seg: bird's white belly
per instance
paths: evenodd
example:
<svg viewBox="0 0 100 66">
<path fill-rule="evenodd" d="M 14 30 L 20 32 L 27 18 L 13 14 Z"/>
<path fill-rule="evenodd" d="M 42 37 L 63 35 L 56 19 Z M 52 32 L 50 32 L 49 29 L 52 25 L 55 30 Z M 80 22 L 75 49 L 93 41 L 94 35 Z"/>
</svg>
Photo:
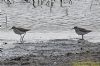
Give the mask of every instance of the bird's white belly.
<svg viewBox="0 0 100 66">
<path fill-rule="evenodd" d="M 15 29 L 16 30 L 12 30 L 17 34 L 23 34 L 26 33 L 19 30 Z"/>
</svg>

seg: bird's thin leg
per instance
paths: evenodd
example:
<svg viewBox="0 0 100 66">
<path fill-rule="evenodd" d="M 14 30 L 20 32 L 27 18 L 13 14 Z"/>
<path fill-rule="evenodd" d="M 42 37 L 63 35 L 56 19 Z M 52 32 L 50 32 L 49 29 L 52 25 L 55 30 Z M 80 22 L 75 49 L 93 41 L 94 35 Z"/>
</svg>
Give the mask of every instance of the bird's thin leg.
<svg viewBox="0 0 100 66">
<path fill-rule="evenodd" d="M 21 34 L 20 36 L 20 43 L 21 41 Z"/>
<path fill-rule="evenodd" d="M 22 36 L 20 34 L 20 41 L 22 44 Z"/>
<path fill-rule="evenodd" d="M 84 40 L 83 36 L 84 37 L 82 34 L 82 40 Z"/>
<path fill-rule="evenodd" d="M 24 38 L 24 37 L 26 34 L 25 32 L 24 35 L 22 37 L 22 43 Z"/>
</svg>

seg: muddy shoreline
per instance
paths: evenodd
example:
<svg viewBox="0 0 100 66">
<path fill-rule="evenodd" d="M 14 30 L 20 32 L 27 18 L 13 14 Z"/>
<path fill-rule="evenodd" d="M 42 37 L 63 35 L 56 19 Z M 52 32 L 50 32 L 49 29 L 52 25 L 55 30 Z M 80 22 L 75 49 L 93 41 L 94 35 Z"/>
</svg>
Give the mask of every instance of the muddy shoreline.
<svg viewBox="0 0 100 66">
<path fill-rule="evenodd" d="M 45 41 L 40 41 L 36 43 L 26 43 L 22 44 L 18 43 L 14 43 L 15 47 L 5 50 L 8 51 L 9 54 L 8 55 L 10 55 L 9 57 L 8 58 L 6 53 L 5 58 L 6 56 L 6 58 L 0 61 L 0 65 L 3 66 L 1 65 L 8 66 L 34 66 L 34 65 L 37 66 L 35 65 L 40 66 L 72 66 L 72 62 L 81 61 L 79 62 L 86 61 L 100 62 L 100 44 L 98 43 L 92 43 L 85 40 L 77 40 L 61 39 L 53 39 L 55 40 L 50 40 L 43 42 Z M 10 53 L 13 54 L 11 55 L 10 54 Z"/>
</svg>

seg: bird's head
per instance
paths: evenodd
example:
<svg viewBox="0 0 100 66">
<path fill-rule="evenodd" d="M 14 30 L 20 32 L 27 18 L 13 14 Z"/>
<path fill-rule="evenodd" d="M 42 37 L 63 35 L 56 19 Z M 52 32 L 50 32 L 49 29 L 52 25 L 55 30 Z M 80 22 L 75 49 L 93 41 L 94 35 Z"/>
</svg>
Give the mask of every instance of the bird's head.
<svg viewBox="0 0 100 66">
<path fill-rule="evenodd" d="M 14 29 L 16 27 L 14 26 L 10 29 Z"/>
<path fill-rule="evenodd" d="M 77 29 L 79 27 L 76 26 L 72 29 Z"/>
</svg>

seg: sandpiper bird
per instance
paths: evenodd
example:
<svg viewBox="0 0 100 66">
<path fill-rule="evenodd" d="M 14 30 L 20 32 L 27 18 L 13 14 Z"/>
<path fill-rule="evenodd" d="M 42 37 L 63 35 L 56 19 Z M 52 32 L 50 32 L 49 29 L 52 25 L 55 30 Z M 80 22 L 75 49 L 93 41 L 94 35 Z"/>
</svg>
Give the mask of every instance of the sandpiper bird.
<svg viewBox="0 0 100 66">
<path fill-rule="evenodd" d="M 83 36 L 88 33 L 92 31 L 91 30 L 83 29 L 85 28 L 80 28 L 76 26 L 72 29 L 75 29 L 75 31 L 78 35 L 82 35 L 82 41 L 84 39 Z"/>
<path fill-rule="evenodd" d="M 17 34 L 21 36 L 20 41 L 22 43 L 23 43 L 23 39 L 27 31 L 31 30 L 30 29 L 18 28 L 14 26 L 10 29 L 14 29 L 12 30 Z"/>
</svg>

